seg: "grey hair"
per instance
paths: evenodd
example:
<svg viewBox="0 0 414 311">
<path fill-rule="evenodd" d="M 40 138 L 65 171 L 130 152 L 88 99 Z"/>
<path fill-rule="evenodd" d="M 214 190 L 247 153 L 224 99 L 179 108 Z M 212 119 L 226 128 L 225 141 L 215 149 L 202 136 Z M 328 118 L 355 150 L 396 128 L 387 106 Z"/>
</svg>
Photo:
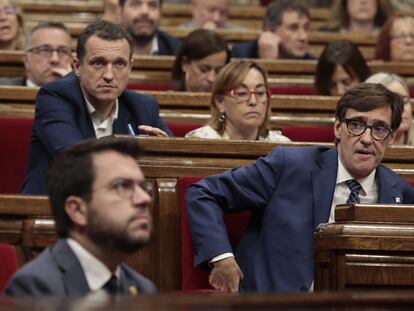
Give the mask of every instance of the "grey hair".
<svg viewBox="0 0 414 311">
<path fill-rule="evenodd" d="M 409 89 L 407 84 L 405 80 L 400 76 L 393 73 L 379 72 L 372 75 L 365 80 L 365 82 L 370 83 L 378 83 L 383 85 L 387 87 L 394 82 L 397 82 L 401 84 L 404 88 L 409 94 Z"/>
</svg>

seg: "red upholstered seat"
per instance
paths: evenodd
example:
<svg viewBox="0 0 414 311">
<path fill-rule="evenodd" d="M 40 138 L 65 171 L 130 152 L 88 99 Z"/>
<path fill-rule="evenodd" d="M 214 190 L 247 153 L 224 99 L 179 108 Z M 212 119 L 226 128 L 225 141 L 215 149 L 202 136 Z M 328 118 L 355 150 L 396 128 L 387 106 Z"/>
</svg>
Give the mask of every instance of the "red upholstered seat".
<svg viewBox="0 0 414 311">
<path fill-rule="evenodd" d="M 271 86 L 270 88 L 271 94 L 280 95 L 314 95 L 315 91 L 313 87 L 311 86 Z"/>
<path fill-rule="evenodd" d="M 0 183 L 0 193 L 7 193 L 12 194 L 17 193 L 24 177 L 28 155 L 29 144 L 31 135 L 33 120 L 29 118 L 0 118 L 0 143 L 1 147 L 0 158 L 0 170 L 1 174 Z"/>
<path fill-rule="evenodd" d="M 2 293 L 7 283 L 13 275 L 17 270 L 18 266 L 17 264 L 17 260 L 15 252 L 12 246 L 8 244 L 2 243 L 0 243 L 0 294 Z"/>
<path fill-rule="evenodd" d="M 200 127 L 203 125 L 197 124 L 185 123 L 167 122 L 167 126 L 171 131 L 173 133 L 174 137 L 184 137 L 186 133 L 190 132 L 190 131 Z"/>
<path fill-rule="evenodd" d="M 289 138 L 293 141 L 308 142 L 334 142 L 335 138 L 333 127 L 288 127 L 282 129 L 282 134 Z"/>
<path fill-rule="evenodd" d="M 185 194 L 189 185 L 201 179 L 203 177 L 182 177 L 178 179 L 178 187 L 180 196 L 181 216 L 181 243 L 182 247 L 181 251 L 182 273 L 182 290 L 190 291 L 197 291 L 205 289 L 212 289 L 208 282 L 208 277 L 209 271 L 199 266 L 194 268 L 193 264 L 194 254 L 192 241 L 188 225 L 185 209 Z M 226 214 L 224 218 L 229 238 L 233 248 L 234 249 L 237 245 L 242 235 L 245 230 L 251 213 L 249 211 L 231 214 Z"/>
<path fill-rule="evenodd" d="M 137 90 L 141 90 L 158 91 L 162 91 L 171 90 L 171 84 L 167 82 L 163 83 L 159 82 L 161 83 L 152 82 L 154 83 L 137 83 L 132 82 L 128 84 L 128 89 Z"/>
</svg>

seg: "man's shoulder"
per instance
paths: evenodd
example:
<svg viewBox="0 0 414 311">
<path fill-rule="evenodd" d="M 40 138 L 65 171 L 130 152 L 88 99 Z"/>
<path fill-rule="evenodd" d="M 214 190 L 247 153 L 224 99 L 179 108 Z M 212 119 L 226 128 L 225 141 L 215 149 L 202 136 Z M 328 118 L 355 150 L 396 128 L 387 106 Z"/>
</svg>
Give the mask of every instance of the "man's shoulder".
<svg viewBox="0 0 414 311">
<path fill-rule="evenodd" d="M 74 95 L 74 91 L 81 93 L 79 81 L 77 77 L 73 71 L 65 76 L 57 80 L 49 82 L 44 84 L 41 88 L 42 89 L 48 92 L 55 93 L 56 93 L 69 96 Z"/>
<path fill-rule="evenodd" d="M 234 45 L 232 49 L 232 56 L 238 58 L 246 57 L 249 58 L 256 58 L 258 57 L 257 50 L 257 43 L 256 39 L 251 41 L 241 42 Z"/>
<path fill-rule="evenodd" d="M 161 31 L 157 31 L 157 36 L 160 52 L 159 50 L 160 55 L 175 55 L 181 44 L 181 41 L 177 38 L 165 32 Z"/>
<path fill-rule="evenodd" d="M 130 267 L 126 264 L 121 264 L 121 268 L 127 279 L 127 283 L 133 284 L 138 287 L 138 292 L 144 294 L 153 294 L 157 292 L 156 288 L 153 282 L 136 271 Z"/>
</svg>

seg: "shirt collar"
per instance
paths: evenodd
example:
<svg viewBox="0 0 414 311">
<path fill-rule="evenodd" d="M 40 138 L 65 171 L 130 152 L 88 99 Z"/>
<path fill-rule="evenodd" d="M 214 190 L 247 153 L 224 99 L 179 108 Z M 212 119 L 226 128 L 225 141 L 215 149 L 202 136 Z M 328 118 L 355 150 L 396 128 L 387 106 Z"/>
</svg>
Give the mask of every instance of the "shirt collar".
<svg viewBox="0 0 414 311">
<path fill-rule="evenodd" d="M 26 79 L 26 86 L 29 87 L 38 87 L 34 82 L 29 79 Z"/>
<path fill-rule="evenodd" d="M 159 54 L 159 50 L 158 37 L 157 35 L 154 35 L 152 42 L 151 48 L 149 52 L 149 55 L 157 55 Z"/>
<path fill-rule="evenodd" d="M 78 242 L 74 239 L 68 238 L 67 241 L 69 246 L 75 254 L 78 259 L 83 270 L 89 287 L 91 291 L 96 291 L 102 288 L 105 284 L 112 277 L 112 272 L 107 268 L 105 264 L 95 257 Z M 118 265 L 114 274 L 116 275 L 119 281 L 121 272 L 120 270 L 120 266 Z"/>
<path fill-rule="evenodd" d="M 373 170 L 368 176 L 360 179 L 356 179 L 361 185 L 364 196 L 365 195 L 370 192 L 370 191 L 374 184 L 375 180 L 375 178 L 376 170 Z M 338 168 L 336 184 L 338 185 L 338 184 L 346 182 L 346 181 L 351 179 L 355 179 L 356 178 L 352 177 L 343 165 L 339 156 L 338 157 Z"/>
</svg>

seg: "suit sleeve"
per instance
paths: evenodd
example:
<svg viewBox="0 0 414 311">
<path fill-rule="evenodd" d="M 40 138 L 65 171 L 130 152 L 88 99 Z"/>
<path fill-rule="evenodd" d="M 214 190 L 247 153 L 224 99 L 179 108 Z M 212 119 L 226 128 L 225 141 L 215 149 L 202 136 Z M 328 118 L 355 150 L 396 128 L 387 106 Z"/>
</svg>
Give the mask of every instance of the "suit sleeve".
<svg viewBox="0 0 414 311">
<path fill-rule="evenodd" d="M 4 295 L 12 297 L 25 297 L 25 296 L 29 297 L 49 296 L 54 295 L 55 290 L 42 280 L 38 278 L 30 276 L 18 275 L 14 277 L 7 285 L 4 291 Z"/>
<path fill-rule="evenodd" d="M 82 136 L 75 119 L 76 110 L 63 99 L 41 87 L 36 98 L 36 116 L 34 126 L 36 132 L 39 138 L 53 156 L 56 156 L 60 151 L 66 147 L 82 140 Z"/>
<path fill-rule="evenodd" d="M 263 158 L 259 158 L 255 163 L 217 175 L 208 177 L 195 184 L 190 186 L 186 194 L 186 210 L 195 250 L 195 266 L 204 262 L 218 255 L 232 251 L 223 219 L 223 213 L 236 211 L 261 209 L 265 208 L 274 193 L 283 169 L 284 155 L 284 148 L 279 147 L 273 149 L 269 155 Z"/>
<path fill-rule="evenodd" d="M 163 120 L 160 116 L 159 111 L 159 105 L 156 99 L 154 97 L 153 99 L 153 104 L 151 105 L 152 109 L 153 123 L 150 125 L 152 126 L 160 129 L 167 133 L 171 138 L 173 135 L 169 128 L 168 128 Z"/>
</svg>

